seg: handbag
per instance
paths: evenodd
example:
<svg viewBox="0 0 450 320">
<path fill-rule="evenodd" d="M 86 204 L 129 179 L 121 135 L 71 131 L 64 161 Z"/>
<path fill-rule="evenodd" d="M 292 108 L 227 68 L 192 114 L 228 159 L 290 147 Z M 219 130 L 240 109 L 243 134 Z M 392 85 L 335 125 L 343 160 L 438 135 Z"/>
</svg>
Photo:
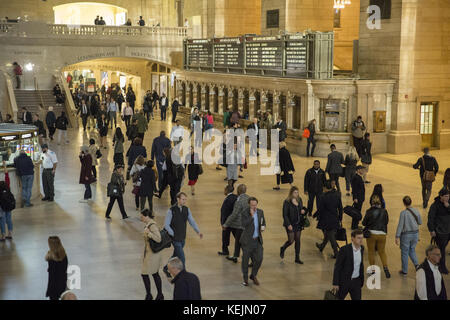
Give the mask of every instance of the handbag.
<svg viewBox="0 0 450 320">
<path fill-rule="evenodd" d="M 343 211 L 352 218 L 358 220 L 358 221 L 362 219 L 362 215 L 361 212 L 352 205 L 353 206 L 346 206 Z"/>
<path fill-rule="evenodd" d="M 367 239 L 371 237 L 371 233 L 369 229 L 367 228 L 369 227 L 365 227 L 363 230 L 363 237 Z"/>
<path fill-rule="evenodd" d="M 303 132 L 302 137 L 307 138 L 311 137 L 310 136 L 310 130 L 307 128 L 305 128 Z"/>
<path fill-rule="evenodd" d="M 170 247 L 172 243 L 172 237 L 171 237 L 166 229 L 162 229 L 161 231 L 160 229 L 161 241 L 157 242 L 152 239 L 149 238 L 149 243 L 150 247 L 153 252 L 153 253 L 157 253 L 161 251 L 166 248 Z"/>
<path fill-rule="evenodd" d="M 115 184 L 110 182 L 107 186 L 107 196 L 110 197 L 118 197 L 120 196 L 120 192 L 119 187 Z"/>
<path fill-rule="evenodd" d="M 336 241 L 345 241 L 347 245 L 348 242 L 347 239 L 346 229 L 341 226 L 338 230 L 337 228 L 336 237 Z"/>
<path fill-rule="evenodd" d="M 292 174 L 287 173 L 283 173 L 285 174 L 281 175 L 281 182 L 282 184 L 286 184 L 290 183 L 289 184 L 293 182 L 293 178 Z"/>
<path fill-rule="evenodd" d="M 96 154 L 96 158 L 98 159 L 102 157 L 102 153 L 101 153 L 100 149 L 97 149 Z"/>
<path fill-rule="evenodd" d="M 330 290 L 326 290 L 324 296 L 324 300 L 339 300 L 337 296 L 333 291 Z"/>
</svg>

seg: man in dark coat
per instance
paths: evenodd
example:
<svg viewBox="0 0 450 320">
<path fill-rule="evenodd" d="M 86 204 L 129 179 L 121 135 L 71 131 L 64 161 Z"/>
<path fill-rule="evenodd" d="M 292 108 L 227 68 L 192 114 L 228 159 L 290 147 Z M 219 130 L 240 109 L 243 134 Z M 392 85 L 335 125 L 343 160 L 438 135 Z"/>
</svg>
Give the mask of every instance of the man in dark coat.
<svg viewBox="0 0 450 320">
<path fill-rule="evenodd" d="M 351 182 L 352 189 L 353 203 L 354 208 L 356 208 L 361 214 L 363 204 L 365 200 L 365 184 L 363 179 L 364 167 L 362 166 L 357 166 L 357 170 Z M 351 229 L 354 230 L 358 228 L 358 226 L 359 220 L 358 220 L 353 217 L 352 218 L 352 224 Z"/>
<path fill-rule="evenodd" d="M 434 203 L 430 207 L 428 215 L 428 224 L 427 224 L 431 237 L 435 238 L 437 246 L 440 248 L 442 256 L 440 262 L 440 271 L 445 274 L 449 273 L 445 263 L 446 249 L 450 239 L 450 216 L 449 193 L 448 189 L 443 189 L 439 192 L 439 196 L 435 198 Z"/>
<path fill-rule="evenodd" d="M 420 169 L 420 177 L 422 188 L 423 208 L 427 208 L 429 199 L 431 195 L 432 189 L 432 185 L 433 181 L 425 181 L 425 176 L 424 178 L 425 171 L 432 171 L 436 175 L 439 169 L 438 163 L 434 157 L 429 154 L 429 148 L 424 148 L 424 155 L 418 159 L 416 163 L 413 166 L 414 169 Z"/>
<path fill-rule="evenodd" d="M 362 245 L 364 239 L 362 230 L 353 230 L 351 236 L 351 243 L 342 247 L 339 252 L 337 258 L 334 268 L 333 279 L 333 290 L 337 295 L 340 300 L 344 300 L 349 292 L 352 300 L 361 300 L 361 290 L 364 284 L 364 263 L 363 265 L 364 248 Z"/>
<path fill-rule="evenodd" d="M 155 91 L 157 90 L 153 90 L 152 96 L 153 106 L 155 110 L 159 109 L 157 107 L 157 103 L 159 100 L 159 96 L 157 92 Z"/>
<path fill-rule="evenodd" d="M 305 195 L 308 195 L 308 215 L 311 216 L 313 211 L 314 199 L 316 199 L 316 208 L 318 208 L 318 200 L 323 191 L 324 183 L 325 185 L 326 179 L 325 173 L 320 167 L 320 160 L 315 160 L 312 168 L 308 169 L 305 175 L 304 182 L 304 189 Z"/>
<path fill-rule="evenodd" d="M 237 195 L 233 194 L 234 187 L 230 185 L 227 185 L 224 192 L 226 196 L 221 208 L 221 216 L 220 221 L 221 219 L 222 233 L 222 251 L 218 252 L 219 255 L 229 256 L 229 252 L 228 247 L 230 243 L 230 239 L 231 229 L 224 226 L 227 219 L 232 213 L 234 208 L 234 205 L 237 199 Z"/>
<path fill-rule="evenodd" d="M 164 151 L 165 148 L 171 148 L 171 144 L 170 140 L 166 137 L 166 135 L 165 131 L 161 131 L 160 136 L 154 139 L 152 144 L 151 155 L 151 160 L 155 160 L 156 157 L 156 165 L 158 173 L 158 189 L 161 190 L 162 183 L 163 179 L 163 170 L 162 168 L 165 160 Z"/>
<path fill-rule="evenodd" d="M 279 142 L 283 141 L 286 139 L 287 135 L 286 133 L 287 127 L 286 123 L 281 119 L 279 119 L 279 120 L 275 125 L 273 128 L 278 130 L 279 136 Z"/>
<path fill-rule="evenodd" d="M 160 99 L 160 105 L 161 117 L 161 121 L 165 121 L 166 120 L 166 116 L 168 105 L 168 100 L 165 94 L 166 93 L 163 93 Z"/>
<path fill-rule="evenodd" d="M 168 265 L 168 271 L 171 275 L 173 279 L 171 282 L 174 286 L 173 300 L 201 300 L 200 282 L 198 278 L 195 274 L 187 272 L 184 268 L 182 261 L 178 257 L 174 257 L 169 260 Z"/>
<path fill-rule="evenodd" d="M 345 163 L 344 158 L 342 153 L 336 150 L 336 146 L 333 144 L 330 146 L 331 152 L 328 156 L 328 159 L 326 168 L 325 173 L 326 171 L 329 175 L 330 180 L 336 181 L 336 185 L 338 189 L 339 192 L 340 190 L 339 182 L 339 178 L 343 173 L 343 169 L 341 165 Z"/>
<path fill-rule="evenodd" d="M 53 139 L 53 137 L 56 130 L 56 116 L 54 112 L 53 111 L 53 107 L 49 107 L 48 110 L 45 121 L 46 121 L 46 124 L 49 131 L 49 137 L 52 141 Z"/>
<path fill-rule="evenodd" d="M 23 124 L 32 124 L 33 120 L 32 115 L 32 113 L 28 111 L 27 110 L 24 106 L 22 109 L 23 112 L 22 119 Z"/>
<path fill-rule="evenodd" d="M 178 99 L 176 97 L 173 102 L 171 107 L 172 115 L 172 122 L 175 123 L 176 121 L 176 116 L 178 111 L 179 105 Z"/>
</svg>

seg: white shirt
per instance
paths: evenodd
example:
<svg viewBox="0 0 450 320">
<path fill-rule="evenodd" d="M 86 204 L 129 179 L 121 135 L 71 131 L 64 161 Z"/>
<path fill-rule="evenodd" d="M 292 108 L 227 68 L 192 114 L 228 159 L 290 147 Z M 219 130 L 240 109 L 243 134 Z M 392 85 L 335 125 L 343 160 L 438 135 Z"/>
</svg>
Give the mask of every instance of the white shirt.
<svg viewBox="0 0 450 320">
<path fill-rule="evenodd" d="M 416 288 L 417 294 L 420 300 L 428 300 L 427 295 L 426 279 L 425 275 L 425 271 L 421 268 L 416 273 Z M 441 290 L 442 276 L 439 270 L 439 266 L 438 265 L 434 265 L 427 259 L 428 262 L 431 269 L 433 273 L 435 285 L 435 290 L 437 295 L 441 294 Z"/>
<path fill-rule="evenodd" d="M 184 130 L 183 126 L 179 125 L 181 126 L 174 126 L 172 129 L 170 136 L 170 140 L 172 141 L 176 141 L 176 142 L 180 140 L 180 138 L 182 138 L 184 134 Z"/>
<path fill-rule="evenodd" d="M 358 249 L 357 250 L 352 242 L 353 255 L 354 261 L 354 267 L 352 275 L 352 279 L 357 278 L 360 276 L 360 265 L 362 260 L 361 253 L 361 247 Z"/>
<path fill-rule="evenodd" d="M 166 98 L 164 97 L 162 98 L 161 99 L 161 105 L 165 105 L 166 103 Z"/>
<path fill-rule="evenodd" d="M 52 151 L 48 149 L 46 153 L 42 153 L 41 157 L 42 163 L 42 167 L 45 169 L 53 169 L 53 165 L 58 162 L 57 159 L 55 152 Z"/>
</svg>

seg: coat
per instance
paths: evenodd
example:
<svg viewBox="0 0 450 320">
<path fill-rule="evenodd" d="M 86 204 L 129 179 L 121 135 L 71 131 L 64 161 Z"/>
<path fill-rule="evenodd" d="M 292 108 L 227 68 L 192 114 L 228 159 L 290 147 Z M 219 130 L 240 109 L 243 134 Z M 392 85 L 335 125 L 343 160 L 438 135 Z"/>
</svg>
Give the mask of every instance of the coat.
<svg viewBox="0 0 450 320">
<path fill-rule="evenodd" d="M 251 243 L 253 239 L 253 235 L 255 230 L 253 218 L 250 213 L 250 207 L 244 211 L 242 217 L 242 221 L 243 231 L 239 240 L 241 245 L 243 249 L 246 249 Z M 266 223 L 263 210 L 257 208 L 258 222 L 258 240 L 262 246 L 263 245 L 262 228 L 266 226 Z"/>
<path fill-rule="evenodd" d="M 428 171 L 433 171 L 436 175 L 439 170 L 439 168 L 438 164 L 436 160 L 433 156 L 429 155 L 423 155 L 425 156 L 419 158 L 415 164 L 413 166 L 414 169 L 419 169 L 421 180 L 424 175 L 425 169 Z"/>
<path fill-rule="evenodd" d="M 92 161 L 92 166 L 94 166 L 98 165 L 97 153 L 98 152 L 96 151 L 100 149 L 94 144 L 93 144 L 89 146 L 89 154 L 91 155 Z"/>
<path fill-rule="evenodd" d="M 148 128 L 148 123 L 144 115 L 140 113 L 136 113 L 132 118 L 137 120 L 137 125 L 138 133 L 142 133 L 141 134 L 146 132 Z"/>
<path fill-rule="evenodd" d="M 129 167 L 133 167 L 132 166 L 139 155 L 141 155 L 145 158 L 147 158 L 147 154 L 146 149 L 144 146 L 136 145 L 132 144 L 127 152 L 126 157 L 127 155 L 128 161 L 128 163 Z"/>
<path fill-rule="evenodd" d="M 351 182 L 353 200 L 357 199 L 359 203 L 360 202 L 363 202 L 365 199 L 365 184 L 363 179 L 359 174 L 355 174 Z"/>
<path fill-rule="evenodd" d="M 249 197 L 247 194 L 241 194 L 237 199 L 234 205 L 234 207 L 232 213 L 227 219 L 224 225 L 224 226 L 228 228 L 243 229 L 242 222 L 242 217 L 245 212 L 249 207 L 248 201 Z"/>
<path fill-rule="evenodd" d="M 156 193 L 156 179 L 155 174 L 152 168 L 146 167 L 140 172 L 140 174 L 141 182 L 139 190 L 139 196 L 143 197 L 152 196 L 155 191 Z"/>
<path fill-rule="evenodd" d="M 361 162 L 365 164 L 371 164 L 372 162 L 371 148 L 372 144 L 368 139 L 364 139 L 361 144 Z"/>
<path fill-rule="evenodd" d="M 149 222 L 146 226 L 149 230 L 149 234 L 144 234 L 144 251 L 142 259 L 142 263 L 141 274 L 145 275 L 156 274 L 163 265 L 162 252 L 163 254 L 164 250 L 156 253 L 152 252 L 149 242 L 149 238 L 157 242 L 161 242 L 161 236 L 159 228 L 155 221 L 151 218 Z"/>
<path fill-rule="evenodd" d="M 322 194 L 319 198 L 318 213 L 318 221 L 317 228 L 323 230 L 336 230 L 340 227 L 342 219 L 342 214 L 343 210 L 342 205 L 341 196 L 339 192 L 334 190 Z"/>
<path fill-rule="evenodd" d="M 430 207 L 428 215 L 428 220 L 427 224 L 429 232 L 435 232 L 438 234 L 450 234 L 450 206 L 446 208 L 441 201 L 439 196 L 434 199 L 433 203 Z"/>
<path fill-rule="evenodd" d="M 80 177 L 79 184 L 90 184 L 94 182 L 94 178 L 92 174 L 92 158 L 90 154 L 89 153 L 87 154 L 79 157 L 80 159 L 81 164 Z"/>
<path fill-rule="evenodd" d="M 279 155 L 278 153 L 279 158 L 280 170 L 286 174 L 290 171 L 295 171 L 295 169 L 292 161 L 291 156 L 288 150 L 284 147 L 280 149 L 279 150 Z"/>
<path fill-rule="evenodd" d="M 388 213 L 386 209 L 375 207 L 371 207 L 371 208 L 367 210 L 363 220 L 362 225 L 366 227 L 370 230 L 381 231 L 387 233 L 387 227 L 389 220 Z"/>
<path fill-rule="evenodd" d="M 48 128 L 57 126 L 56 125 L 56 117 L 54 112 L 52 111 L 48 111 L 46 117 L 45 121 Z"/>
<path fill-rule="evenodd" d="M 48 261 L 48 268 L 47 270 L 49 274 L 48 283 L 46 294 L 46 297 L 52 297 L 59 298 L 62 293 L 66 291 L 67 285 L 67 273 L 68 261 L 67 256 L 60 262 L 51 260 Z"/>
<path fill-rule="evenodd" d="M 174 284 L 173 300 L 201 300 L 200 282 L 198 278 L 195 274 L 187 272 L 186 270 L 182 270 L 177 274 L 171 282 Z"/>
<path fill-rule="evenodd" d="M 344 158 L 342 153 L 337 151 L 334 151 L 329 154 L 328 155 L 328 159 L 326 168 L 325 172 L 327 172 L 330 174 L 335 174 L 340 175 L 343 173 L 343 169 L 341 165 L 344 164 Z"/>
<path fill-rule="evenodd" d="M 156 156 L 156 161 L 164 161 L 165 157 L 163 151 L 165 148 L 169 148 L 171 147 L 171 143 L 169 139 L 167 137 L 163 136 L 159 136 L 153 140 L 151 152 L 151 159 L 154 160 Z"/>
<path fill-rule="evenodd" d="M 283 226 L 288 227 L 289 225 L 293 226 L 296 225 L 300 225 L 302 230 L 303 229 L 304 223 L 304 214 L 302 218 L 301 210 L 303 209 L 303 204 L 301 198 L 298 198 L 298 207 L 293 204 L 292 201 L 285 200 L 283 203 L 283 210 L 282 208 L 283 216 Z"/>
<path fill-rule="evenodd" d="M 110 182 L 111 183 L 114 185 L 118 186 L 120 196 L 122 196 L 125 190 L 125 183 L 123 175 L 121 175 L 113 171 Z"/>
<path fill-rule="evenodd" d="M 287 136 L 286 132 L 287 128 L 287 126 L 285 122 L 283 121 L 279 122 L 273 127 L 276 129 L 280 129 L 279 134 L 279 140 L 280 142 L 285 140 Z"/>
<path fill-rule="evenodd" d="M 223 226 L 228 217 L 232 214 L 234 206 L 238 197 L 237 196 L 237 195 L 230 193 L 232 194 L 227 195 L 224 200 L 221 209 L 221 219 L 220 217 L 221 225 Z"/>
<path fill-rule="evenodd" d="M 309 168 L 311 169 L 308 169 L 305 175 L 304 182 L 304 192 L 319 194 L 323 192 L 323 187 L 326 180 L 325 173 L 320 167 L 317 174 L 316 173 L 314 168 Z"/>
<path fill-rule="evenodd" d="M 340 248 L 336 260 L 334 268 L 333 277 L 333 285 L 341 287 L 348 287 L 351 281 L 354 267 L 353 248 L 351 243 Z M 359 278 L 361 281 L 361 288 L 364 284 L 364 273 L 365 271 L 363 263 L 364 252 L 364 248 L 365 247 L 361 246 L 361 261 L 359 273 Z"/>
<path fill-rule="evenodd" d="M 193 181 L 198 180 L 198 178 L 200 171 L 200 164 L 196 164 L 196 162 L 199 162 L 199 159 L 197 154 L 191 154 L 186 156 L 189 157 L 190 155 L 190 164 L 187 165 L 188 175 L 189 180 Z"/>
</svg>

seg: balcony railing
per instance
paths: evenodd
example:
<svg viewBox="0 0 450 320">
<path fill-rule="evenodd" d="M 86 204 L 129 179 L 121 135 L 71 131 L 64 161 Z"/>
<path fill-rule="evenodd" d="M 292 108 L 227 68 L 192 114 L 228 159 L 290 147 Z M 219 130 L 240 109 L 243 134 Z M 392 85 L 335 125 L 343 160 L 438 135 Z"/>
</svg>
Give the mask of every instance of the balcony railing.
<svg viewBox="0 0 450 320">
<path fill-rule="evenodd" d="M 0 36 L 4 36 L 21 37 L 33 35 L 46 35 L 51 37 L 55 36 L 65 38 L 79 38 L 80 36 L 123 37 L 143 37 L 166 36 L 172 36 L 184 38 L 191 36 L 191 28 L 181 27 L 158 27 L 124 26 L 87 25 L 48 24 L 37 22 L 26 22 L 14 23 L 0 22 Z"/>
</svg>

